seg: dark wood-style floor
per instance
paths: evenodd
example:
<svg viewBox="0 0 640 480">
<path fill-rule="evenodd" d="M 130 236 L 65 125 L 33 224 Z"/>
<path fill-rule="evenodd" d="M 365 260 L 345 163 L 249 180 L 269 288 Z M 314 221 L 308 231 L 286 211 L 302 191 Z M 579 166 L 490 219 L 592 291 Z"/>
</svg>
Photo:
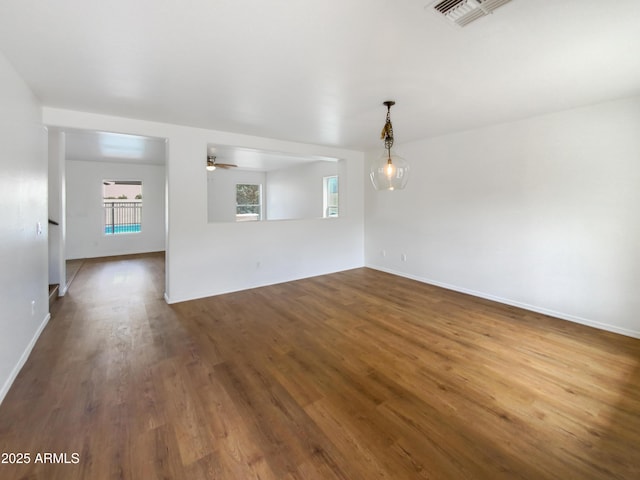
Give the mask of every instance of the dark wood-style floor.
<svg viewBox="0 0 640 480">
<path fill-rule="evenodd" d="M 365 268 L 169 306 L 163 300 L 164 263 L 161 254 L 86 261 L 65 297 L 56 303 L 53 317 L 0 409 L 0 452 L 30 453 L 31 464 L 0 464 L 0 479 L 230 479 L 343 479 L 347 480 L 398 479 L 640 479 L 640 341 L 474 298 Z M 34 463 L 37 453 L 66 453 L 69 462 L 77 452 L 78 464 Z"/>
</svg>

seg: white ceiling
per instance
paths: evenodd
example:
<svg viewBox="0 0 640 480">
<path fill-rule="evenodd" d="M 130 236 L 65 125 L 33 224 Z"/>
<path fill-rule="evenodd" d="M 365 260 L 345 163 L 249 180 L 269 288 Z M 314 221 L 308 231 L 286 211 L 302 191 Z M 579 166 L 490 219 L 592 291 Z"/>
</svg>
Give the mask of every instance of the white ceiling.
<svg viewBox="0 0 640 480">
<path fill-rule="evenodd" d="M 65 129 L 65 158 L 69 160 L 86 161 L 104 161 L 128 163 L 164 165 L 166 162 L 165 139 L 124 134 L 83 130 Z M 206 159 L 203 153 L 203 165 Z"/>
<path fill-rule="evenodd" d="M 236 164 L 241 170 L 272 171 L 299 165 L 303 163 L 322 161 L 337 162 L 337 158 L 309 155 L 296 155 L 283 152 L 278 152 L 253 149 L 235 146 L 217 145 L 210 144 L 208 147 L 208 154 L 216 156 L 216 161 L 219 163 Z"/>
<path fill-rule="evenodd" d="M 451 25 L 424 8 L 432 0 L 324 0 L 319 2 L 284 0 L 116 0 L 106 1 L 70 0 L 1 0 L 0 5 L 0 48 L 45 105 L 244 133 L 289 140 L 362 149 L 381 144 L 378 135 L 384 121 L 383 100 L 396 99 L 392 114 L 397 143 L 428 137 L 640 93 L 640 0 L 515 0 L 463 29 Z"/>
</svg>

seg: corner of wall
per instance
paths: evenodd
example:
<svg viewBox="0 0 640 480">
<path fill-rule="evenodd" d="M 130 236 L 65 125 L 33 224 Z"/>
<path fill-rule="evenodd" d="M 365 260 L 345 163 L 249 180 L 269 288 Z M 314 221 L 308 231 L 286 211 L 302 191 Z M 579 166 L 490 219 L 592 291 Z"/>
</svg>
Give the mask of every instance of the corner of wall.
<svg viewBox="0 0 640 480">
<path fill-rule="evenodd" d="M 34 335 L 28 344 L 8 377 L 0 389 L 0 404 L 1 404 L 9 391 L 13 383 L 17 377 L 20 371 L 26 362 L 38 339 L 51 318 L 50 313 L 47 314 L 36 331 Z"/>
</svg>

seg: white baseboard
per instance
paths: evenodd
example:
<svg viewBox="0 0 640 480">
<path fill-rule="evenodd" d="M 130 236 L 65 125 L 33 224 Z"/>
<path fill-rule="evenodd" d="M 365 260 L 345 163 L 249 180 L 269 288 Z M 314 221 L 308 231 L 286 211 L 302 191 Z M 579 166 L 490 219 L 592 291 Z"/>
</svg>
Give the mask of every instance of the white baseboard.
<svg viewBox="0 0 640 480">
<path fill-rule="evenodd" d="M 631 337 L 640 339 L 640 331 L 631 330 L 613 325 L 598 322 L 581 317 L 552 310 L 546 308 L 528 304 L 461 287 L 418 276 L 396 271 L 391 269 L 375 265 L 366 265 L 369 268 L 381 271 L 447 289 L 508 305 L 539 313 L 561 319 L 603 330 Z"/>
<path fill-rule="evenodd" d="M 38 328 L 33 337 L 25 349 L 18 362 L 7 379 L 4 383 L 0 392 L 0 405 L 11 388 L 11 387 L 28 358 L 38 339 L 51 317 L 50 313 L 47 314 L 43 321 Z"/>
</svg>

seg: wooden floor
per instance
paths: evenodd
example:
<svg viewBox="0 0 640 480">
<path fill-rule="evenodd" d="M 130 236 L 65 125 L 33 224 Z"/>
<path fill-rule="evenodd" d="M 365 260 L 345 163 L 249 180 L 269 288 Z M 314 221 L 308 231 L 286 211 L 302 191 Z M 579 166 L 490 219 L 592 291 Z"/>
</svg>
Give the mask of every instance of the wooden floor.
<svg viewBox="0 0 640 480">
<path fill-rule="evenodd" d="M 178 479 L 280 480 L 465 479 L 640 479 L 640 341 L 535 314 L 366 269 L 356 270 L 169 306 L 163 301 L 163 256 L 151 255 L 85 262 L 66 296 L 56 304 L 54 315 L 0 409 L 0 452 L 30 453 L 31 464 L 0 464 L 1 479 Z M 37 453 L 66 453 L 68 463 L 35 463 Z"/>
<path fill-rule="evenodd" d="M 66 260 L 65 265 L 66 263 L 66 279 L 67 287 L 69 287 L 71 283 L 82 266 L 85 260 L 86 259 L 72 259 L 70 260 Z"/>
</svg>

